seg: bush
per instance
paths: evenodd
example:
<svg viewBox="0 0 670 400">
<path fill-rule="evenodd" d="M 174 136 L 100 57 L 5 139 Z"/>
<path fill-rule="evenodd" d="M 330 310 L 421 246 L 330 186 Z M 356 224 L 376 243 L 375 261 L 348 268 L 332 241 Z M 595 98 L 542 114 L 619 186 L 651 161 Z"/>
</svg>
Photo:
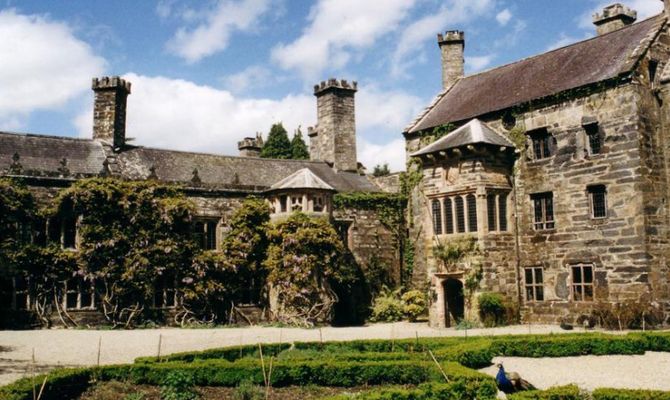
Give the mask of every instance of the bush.
<svg viewBox="0 0 670 400">
<path fill-rule="evenodd" d="M 264 392 L 262 387 L 255 385 L 250 380 L 242 381 L 235 391 L 233 396 L 234 400 L 261 400 L 265 397 Z"/>
<path fill-rule="evenodd" d="M 503 296 L 497 293 L 483 293 L 478 297 L 479 313 L 482 321 L 486 327 L 492 327 L 500 325 L 504 323 L 506 312 Z"/>
<path fill-rule="evenodd" d="M 161 387 L 161 400 L 193 400 L 198 398 L 198 395 L 193 391 L 194 381 L 193 376 L 182 371 L 176 370 L 168 372 L 163 381 L 163 385 Z"/>
<path fill-rule="evenodd" d="M 476 384 L 461 381 L 445 384 L 425 384 L 413 389 L 408 389 L 398 388 L 375 390 L 357 394 L 353 398 L 360 400 L 477 400 L 487 400 L 496 398 L 497 389 L 493 380 Z M 343 395 L 329 398 L 329 400 L 342 400 L 351 399 L 352 397 L 347 395 Z"/>
<path fill-rule="evenodd" d="M 654 307 L 651 303 L 635 301 L 625 301 L 616 303 L 604 302 L 600 302 L 595 305 L 593 313 L 595 317 L 603 328 L 614 330 L 641 329 L 643 325 L 647 327 L 653 327 L 662 324 L 663 320 L 663 311 L 658 307 Z"/>
<path fill-rule="evenodd" d="M 612 389 L 605 389 L 601 388 L 595 390 L 592 394 L 593 400 L 670 400 L 670 392 L 643 390 Z"/>
<path fill-rule="evenodd" d="M 510 400 L 580 400 L 585 400 L 589 398 L 587 394 L 581 392 L 577 386 L 573 385 L 569 385 L 567 386 L 556 387 L 543 391 L 533 391 L 521 392 L 509 395 L 507 398 Z"/>
<path fill-rule="evenodd" d="M 404 313 L 404 306 L 402 301 L 399 297 L 400 290 L 391 291 L 387 289 L 385 289 L 373 300 L 372 313 L 370 320 L 374 322 L 393 322 L 402 320 Z"/>
<path fill-rule="evenodd" d="M 427 300 L 425 295 L 423 292 L 416 290 L 412 290 L 403 294 L 401 298 L 403 305 L 403 313 L 410 321 L 415 322 L 419 316 L 425 313 L 427 309 Z"/>
</svg>

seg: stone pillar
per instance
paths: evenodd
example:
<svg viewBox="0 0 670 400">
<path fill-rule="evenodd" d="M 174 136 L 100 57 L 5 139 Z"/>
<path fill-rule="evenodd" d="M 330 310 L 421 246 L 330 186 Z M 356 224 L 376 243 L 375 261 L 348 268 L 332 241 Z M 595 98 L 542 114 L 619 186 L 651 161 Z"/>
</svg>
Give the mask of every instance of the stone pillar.
<svg viewBox="0 0 670 400">
<path fill-rule="evenodd" d="M 311 140 L 310 147 L 314 147 L 312 142 L 315 138 L 318 149 L 311 158 L 329 163 L 338 171 L 345 171 L 356 172 L 358 168 L 356 149 L 355 104 L 355 94 L 357 90 L 357 82 L 349 83 L 345 80 L 330 79 L 314 86 L 314 93 L 317 98 L 317 109 L 318 131 L 310 130 L 308 134 Z"/>
<path fill-rule="evenodd" d="M 442 88 L 446 89 L 452 86 L 456 81 L 464 76 L 464 62 L 465 34 L 461 31 L 448 31 L 444 34 L 438 34 L 438 44 L 441 50 L 442 72 Z"/>
<path fill-rule="evenodd" d="M 622 5 L 622 4 L 618 3 L 605 7 L 601 13 L 597 13 L 593 15 L 593 22 L 596 27 L 598 35 L 603 35 L 618 30 L 635 22 L 637 18 L 637 13 L 636 11 Z M 666 1 L 666 10 L 668 6 Z"/>
<path fill-rule="evenodd" d="M 94 78 L 92 82 L 92 88 L 95 94 L 94 101 L 93 132 L 93 139 L 106 141 L 113 145 L 115 150 L 124 146 L 126 141 L 125 132 L 126 113 L 127 97 L 131 91 L 131 84 L 123 79 L 116 77 L 104 77 L 102 78 Z"/>
</svg>

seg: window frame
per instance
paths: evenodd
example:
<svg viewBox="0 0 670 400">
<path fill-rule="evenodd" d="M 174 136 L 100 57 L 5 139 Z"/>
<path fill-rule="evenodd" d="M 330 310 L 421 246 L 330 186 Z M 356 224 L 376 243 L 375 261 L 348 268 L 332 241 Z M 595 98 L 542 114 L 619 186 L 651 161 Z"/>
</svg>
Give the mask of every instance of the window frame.
<svg viewBox="0 0 670 400">
<path fill-rule="evenodd" d="M 456 233 L 460 234 L 467 233 L 467 225 L 465 211 L 465 202 L 462 196 L 458 195 L 459 196 L 454 196 L 455 213 L 456 229 Z"/>
<path fill-rule="evenodd" d="M 603 154 L 603 145 L 604 139 L 600 125 L 596 122 L 583 125 L 583 128 L 586 136 L 587 148 L 587 154 L 591 157 Z M 594 143 L 597 143 L 597 151 L 594 151 Z"/>
<path fill-rule="evenodd" d="M 591 219 L 606 219 L 608 215 L 607 188 L 606 185 L 591 185 L 587 186 L 587 190 L 589 201 L 589 212 Z M 596 196 L 602 195 L 602 204 L 596 204 Z M 603 215 L 596 215 L 600 213 L 595 212 L 597 211 L 601 211 Z"/>
<path fill-rule="evenodd" d="M 556 229 L 556 223 L 553 192 L 542 192 L 540 193 L 535 193 L 530 195 L 532 206 L 532 210 L 531 214 L 533 219 L 533 226 L 534 230 L 539 232 L 544 231 L 550 231 Z M 539 205 L 540 216 L 538 213 L 538 203 Z M 538 221 L 538 215 L 541 218 Z"/>
<path fill-rule="evenodd" d="M 555 153 L 554 148 L 553 137 L 547 128 L 538 128 L 527 133 L 531 143 L 533 158 L 536 161 L 544 160 L 552 157 Z"/>
<path fill-rule="evenodd" d="M 30 277 L 24 276 L 13 276 L 11 279 L 12 285 L 12 289 L 11 308 L 14 310 L 30 310 L 32 306 L 33 302 L 33 294 L 31 282 Z M 17 279 L 21 279 L 24 283 L 25 288 L 21 289 L 17 289 Z M 23 305 L 19 307 L 19 301 L 16 300 L 20 296 L 25 296 L 25 301 Z"/>
<path fill-rule="evenodd" d="M 596 301 L 595 284 L 595 265 L 592 263 L 578 263 L 574 264 L 569 264 L 571 281 L 570 284 L 571 297 L 572 301 L 582 303 L 592 303 Z M 587 282 L 585 271 L 590 269 L 590 281 Z M 575 277 L 575 270 L 579 270 L 579 282 L 576 282 Z M 586 299 L 586 294 L 588 288 L 590 291 L 590 299 Z M 577 298 L 577 292 L 581 298 Z"/>
<path fill-rule="evenodd" d="M 172 276 L 160 275 L 154 284 L 153 308 L 158 309 L 173 309 L 178 306 L 179 298 L 178 282 L 176 276 Z M 167 285 L 168 280 L 172 282 L 172 285 Z M 160 303 L 156 301 L 160 296 Z"/>
<path fill-rule="evenodd" d="M 433 229 L 433 234 L 437 236 L 442 235 L 444 231 L 443 228 L 443 224 L 442 220 L 443 216 L 442 209 L 442 202 L 438 199 L 433 199 L 431 203 L 431 209 Z"/>
<path fill-rule="evenodd" d="M 477 203 L 477 199 L 475 194 L 471 193 L 465 196 L 466 209 L 467 219 L 467 228 L 466 226 L 467 231 L 472 233 L 478 231 L 478 224 Z"/>
<path fill-rule="evenodd" d="M 455 233 L 454 215 L 453 204 L 454 203 L 451 197 L 445 197 L 443 200 L 444 220 L 445 218 L 444 228 L 445 234 L 450 235 Z"/>
<path fill-rule="evenodd" d="M 96 305 L 97 295 L 96 297 L 95 280 L 86 281 L 82 276 L 75 276 L 63 282 L 63 296 L 62 303 L 63 309 L 68 311 L 91 310 L 96 310 Z M 74 306 L 70 306 L 68 296 L 73 293 L 76 297 Z M 88 297 L 88 305 L 84 306 L 82 305 L 86 297 Z"/>
<path fill-rule="evenodd" d="M 544 294 L 544 267 L 540 266 L 534 266 L 530 267 L 524 267 L 524 280 L 525 296 L 526 302 L 540 302 L 545 301 Z M 528 275 L 529 271 L 531 275 L 531 282 L 528 282 Z M 529 295 L 529 290 L 532 295 L 532 300 Z M 540 279 L 538 283 L 538 270 Z M 538 297 L 538 293 L 540 294 Z"/>
<path fill-rule="evenodd" d="M 217 217 L 198 216 L 194 218 L 194 219 L 192 232 L 200 249 L 204 251 L 217 251 L 220 249 L 220 245 L 219 241 L 220 235 L 219 231 L 221 218 Z M 213 245 L 211 244 L 213 239 Z"/>
</svg>

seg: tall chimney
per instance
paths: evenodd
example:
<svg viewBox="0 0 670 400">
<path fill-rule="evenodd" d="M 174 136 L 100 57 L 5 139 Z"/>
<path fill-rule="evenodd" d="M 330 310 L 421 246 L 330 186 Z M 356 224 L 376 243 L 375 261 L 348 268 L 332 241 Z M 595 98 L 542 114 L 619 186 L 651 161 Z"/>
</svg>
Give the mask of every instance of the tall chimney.
<svg viewBox="0 0 670 400">
<path fill-rule="evenodd" d="M 106 141 L 113 145 L 114 149 L 118 149 L 124 146 L 126 140 L 125 135 L 125 129 L 127 97 L 131 91 L 131 84 L 115 75 L 115 77 L 110 77 L 94 78 L 92 82 L 92 88 L 95 94 L 94 101 L 93 130 L 93 139 L 102 140 Z"/>
<path fill-rule="evenodd" d="M 318 149 L 312 157 L 331 164 L 338 171 L 349 171 L 354 172 L 358 170 L 356 147 L 355 106 L 355 94 L 357 90 L 357 82 L 350 83 L 345 80 L 330 79 L 314 86 L 314 93 L 317 98 L 317 130 L 309 130 L 310 141 L 317 141 L 309 147 Z"/>
<path fill-rule="evenodd" d="M 464 60 L 465 34 L 461 31 L 448 31 L 444 34 L 437 34 L 439 48 L 440 46 L 442 63 L 442 88 L 446 89 L 452 86 L 456 81 L 464 76 Z"/>
<path fill-rule="evenodd" d="M 598 35 L 603 35 L 618 30 L 635 22 L 637 18 L 637 11 L 631 9 L 619 3 L 616 3 L 604 8 L 602 13 L 593 15 L 593 22 L 596 26 Z M 667 1 L 666 3 L 666 9 L 667 7 Z"/>
<path fill-rule="evenodd" d="M 660 0 L 664 2 L 665 12 L 666 17 L 670 17 L 670 0 Z"/>
</svg>

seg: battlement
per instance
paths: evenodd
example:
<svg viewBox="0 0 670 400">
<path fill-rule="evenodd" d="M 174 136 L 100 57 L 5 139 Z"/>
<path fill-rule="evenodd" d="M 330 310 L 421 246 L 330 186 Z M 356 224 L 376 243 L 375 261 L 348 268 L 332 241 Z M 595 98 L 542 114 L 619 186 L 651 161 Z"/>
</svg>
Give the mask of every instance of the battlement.
<svg viewBox="0 0 670 400">
<path fill-rule="evenodd" d="M 609 6 L 605 7 L 601 13 L 595 13 L 593 16 L 593 23 L 596 25 L 599 36 L 622 28 L 633 23 L 637 20 L 637 11 L 631 9 L 619 3 L 616 3 Z"/>
<path fill-rule="evenodd" d="M 327 90 L 331 89 L 348 90 L 353 92 L 357 92 L 357 82 L 353 80 L 350 84 L 347 80 L 339 80 L 332 78 L 326 81 L 322 81 L 321 83 L 314 86 L 314 94 L 317 95 Z"/>
<path fill-rule="evenodd" d="M 264 143 L 261 133 L 257 133 L 255 138 L 253 137 L 246 137 L 242 140 L 238 142 L 238 149 L 240 152 L 240 156 L 245 157 L 256 157 L 260 156 L 260 153 Z"/>
<path fill-rule="evenodd" d="M 456 30 L 447 31 L 443 34 L 441 33 L 437 35 L 438 43 L 440 44 L 461 43 L 465 43 L 465 32 Z"/>
<path fill-rule="evenodd" d="M 318 126 L 313 126 L 315 127 L 308 127 L 307 129 L 307 133 L 308 137 L 314 137 L 318 135 Z"/>
<path fill-rule="evenodd" d="M 131 93 L 131 83 L 117 76 L 109 77 L 93 78 L 92 83 L 92 90 L 117 89 L 123 89 L 127 91 L 127 93 Z"/>
</svg>

